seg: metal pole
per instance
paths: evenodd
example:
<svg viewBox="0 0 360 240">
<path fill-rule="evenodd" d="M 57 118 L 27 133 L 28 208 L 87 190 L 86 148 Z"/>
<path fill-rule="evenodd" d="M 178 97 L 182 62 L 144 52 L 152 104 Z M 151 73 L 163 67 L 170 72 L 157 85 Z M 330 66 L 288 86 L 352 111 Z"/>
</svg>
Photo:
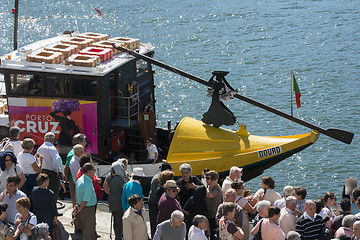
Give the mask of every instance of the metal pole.
<svg viewBox="0 0 360 240">
<path fill-rule="evenodd" d="M 324 129 L 320 127 L 310 123 L 298 118 L 292 116 L 286 113 L 274 108 L 247 97 L 238 93 L 233 96 L 238 99 L 246 102 L 273 113 L 289 120 L 297 123 L 301 125 L 317 131 L 323 134 L 343 142 L 349 144 L 351 143 L 354 135 L 354 133 L 344 130 L 332 128 L 328 129 Z M 185 77 L 195 81 L 209 87 L 214 86 L 206 80 L 195 76 L 179 69 L 171 66 L 164 63 L 142 54 L 137 53 L 125 48 L 112 44 L 113 47 L 123 52 L 129 53 L 130 55 L 148 62 L 168 70 Z"/>
<path fill-rule="evenodd" d="M 14 50 L 17 50 L 17 46 L 18 30 L 18 12 L 19 0 L 15 0 L 14 18 Z"/>
<path fill-rule="evenodd" d="M 293 116 L 293 71 L 291 68 L 291 75 L 290 79 L 291 85 L 291 116 Z"/>
</svg>

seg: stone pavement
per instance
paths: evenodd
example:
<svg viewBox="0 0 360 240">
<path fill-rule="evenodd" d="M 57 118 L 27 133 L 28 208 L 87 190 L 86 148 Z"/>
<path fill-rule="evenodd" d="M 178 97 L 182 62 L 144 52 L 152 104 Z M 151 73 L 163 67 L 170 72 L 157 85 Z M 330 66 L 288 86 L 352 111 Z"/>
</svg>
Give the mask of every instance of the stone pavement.
<svg viewBox="0 0 360 240">
<path fill-rule="evenodd" d="M 82 238 L 81 233 L 74 233 L 74 228 L 71 224 L 72 205 L 71 200 L 60 200 L 60 202 L 64 203 L 64 208 L 57 210 L 64 215 L 58 217 L 59 226 L 62 230 L 62 240 L 81 240 Z M 112 236 L 110 237 L 111 214 L 109 210 L 108 206 L 106 202 L 99 202 L 97 207 L 96 218 L 97 225 L 96 226 L 97 233 L 101 236 L 98 240 L 106 240 L 115 239 L 114 231 L 112 229 Z M 150 229 L 148 214 L 147 205 L 145 205 L 146 211 L 146 217 L 148 229 Z"/>
</svg>

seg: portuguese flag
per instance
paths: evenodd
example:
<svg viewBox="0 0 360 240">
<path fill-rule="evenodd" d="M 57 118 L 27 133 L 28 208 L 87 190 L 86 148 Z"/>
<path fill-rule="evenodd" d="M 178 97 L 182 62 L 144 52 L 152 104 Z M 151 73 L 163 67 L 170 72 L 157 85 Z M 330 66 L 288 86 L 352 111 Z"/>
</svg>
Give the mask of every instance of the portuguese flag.
<svg viewBox="0 0 360 240">
<path fill-rule="evenodd" d="M 301 93 L 296 80 L 293 71 L 292 74 L 292 88 L 295 93 L 296 104 L 298 109 L 299 109 L 301 105 L 300 101 Z"/>
</svg>

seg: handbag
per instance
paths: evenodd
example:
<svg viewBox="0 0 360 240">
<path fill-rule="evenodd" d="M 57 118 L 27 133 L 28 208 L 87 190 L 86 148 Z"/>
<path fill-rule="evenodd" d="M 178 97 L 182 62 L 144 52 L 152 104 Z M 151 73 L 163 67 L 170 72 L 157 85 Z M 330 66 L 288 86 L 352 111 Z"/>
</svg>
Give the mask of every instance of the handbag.
<svg viewBox="0 0 360 240">
<path fill-rule="evenodd" d="M 254 236 L 253 240 L 262 240 L 261 233 L 262 220 L 260 220 L 260 223 L 259 230 L 255 236 Z"/>
<path fill-rule="evenodd" d="M 61 231 L 60 227 L 56 224 L 53 228 L 51 234 L 52 237 L 50 238 L 53 240 L 61 240 L 62 238 Z"/>
</svg>

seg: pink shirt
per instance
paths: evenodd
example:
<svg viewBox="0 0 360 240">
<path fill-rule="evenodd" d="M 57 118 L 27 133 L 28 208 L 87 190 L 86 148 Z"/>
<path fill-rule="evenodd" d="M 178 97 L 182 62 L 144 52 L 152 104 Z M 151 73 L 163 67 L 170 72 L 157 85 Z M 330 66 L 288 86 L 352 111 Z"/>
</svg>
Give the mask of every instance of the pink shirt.
<svg viewBox="0 0 360 240">
<path fill-rule="evenodd" d="M 353 235 L 353 231 L 351 229 L 343 227 L 340 227 L 336 232 L 334 236 L 334 237 L 338 238 L 342 233 L 344 233 L 351 237 Z"/>
<path fill-rule="evenodd" d="M 258 222 L 256 226 L 256 228 L 260 229 L 258 225 L 262 222 L 261 231 L 261 235 L 263 240 L 285 240 L 285 235 L 278 225 L 270 221 L 269 219 L 265 218 L 263 220 Z"/>
</svg>

